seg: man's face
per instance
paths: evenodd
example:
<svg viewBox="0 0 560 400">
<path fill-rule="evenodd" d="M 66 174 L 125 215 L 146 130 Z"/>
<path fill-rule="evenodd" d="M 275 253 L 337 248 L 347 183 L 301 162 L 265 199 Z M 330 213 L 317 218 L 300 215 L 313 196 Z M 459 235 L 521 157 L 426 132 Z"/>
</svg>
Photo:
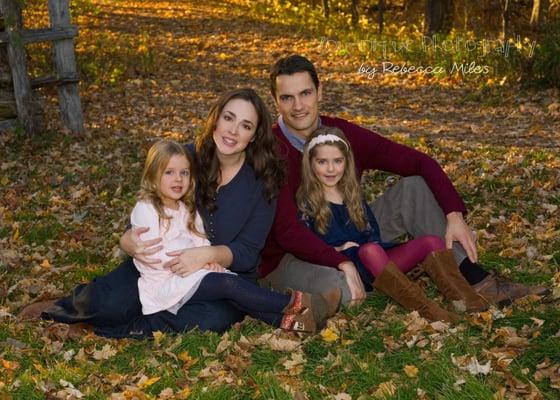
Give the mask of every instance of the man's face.
<svg viewBox="0 0 560 400">
<path fill-rule="evenodd" d="M 317 90 L 314 84 L 309 72 L 298 72 L 290 75 L 280 75 L 276 77 L 276 96 L 275 100 L 278 111 L 282 117 L 284 122 L 290 130 L 299 136 L 305 138 L 317 128 L 318 116 L 319 116 L 318 105 L 322 97 L 321 85 Z"/>
</svg>

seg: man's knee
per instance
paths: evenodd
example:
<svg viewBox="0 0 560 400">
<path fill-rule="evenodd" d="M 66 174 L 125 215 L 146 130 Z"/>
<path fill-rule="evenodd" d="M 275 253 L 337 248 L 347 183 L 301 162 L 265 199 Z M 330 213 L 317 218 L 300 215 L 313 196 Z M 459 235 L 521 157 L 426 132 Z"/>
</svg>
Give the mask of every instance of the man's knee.
<svg viewBox="0 0 560 400">
<path fill-rule="evenodd" d="M 403 177 L 399 182 L 402 186 L 404 190 L 409 191 L 430 191 L 429 187 L 423 177 L 415 175 L 413 176 Z"/>
</svg>

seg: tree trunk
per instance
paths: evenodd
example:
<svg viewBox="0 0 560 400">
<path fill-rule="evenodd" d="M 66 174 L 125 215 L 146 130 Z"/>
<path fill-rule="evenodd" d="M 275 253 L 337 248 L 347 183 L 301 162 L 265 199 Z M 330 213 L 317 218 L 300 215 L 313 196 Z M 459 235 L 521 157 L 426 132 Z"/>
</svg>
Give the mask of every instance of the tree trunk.
<svg viewBox="0 0 560 400">
<path fill-rule="evenodd" d="M 379 0 L 378 5 L 378 33 L 381 34 L 383 33 L 384 25 L 384 18 L 385 4 L 385 0 Z"/>
<path fill-rule="evenodd" d="M 322 1 L 323 5 L 323 12 L 326 19 L 328 19 L 330 14 L 329 4 L 329 0 L 324 0 Z"/>
<path fill-rule="evenodd" d="M 510 13 L 511 9 L 510 8 L 511 4 L 510 0 L 501 0 L 502 10 L 502 29 L 501 36 L 503 40 L 505 40 L 509 38 L 510 25 Z"/>
<path fill-rule="evenodd" d="M 537 29 L 541 25 L 543 17 L 543 10 L 547 8 L 546 0 L 533 0 L 533 4 L 530 22 L 530 25 L 532 29 Z"/>
<path fill-rule="evenodd" d="M 358 6 L 359 0 L 352 0 L 351 5 L 351 17 L 352 25 L 355 29 L 358 25 L 359 17 L 358 10 Z"/>
<path fill-rule="evenodd" d="M 453 0 L 426 0 L 425 6 L 425 23 L 424 30 L 426 36 L 431 36 L 437 33 L 449 33 L 452 26 L 452 22 Z"/>
</svg>

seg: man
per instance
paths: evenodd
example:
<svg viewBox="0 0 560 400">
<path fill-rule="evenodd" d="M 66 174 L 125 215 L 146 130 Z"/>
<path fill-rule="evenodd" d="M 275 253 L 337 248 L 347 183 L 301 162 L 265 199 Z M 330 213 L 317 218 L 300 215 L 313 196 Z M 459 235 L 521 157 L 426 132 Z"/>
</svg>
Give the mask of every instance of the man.
<svg viewBox="0 0 560 400">
<path fill-rule="evenodd" d="M 331 287 L 340 287 L 343 292 L 343 303 L 358 301 L 365 297 L 365 290 L 355 265 L 346 257 L 322 241 L 298 220 L 295 194 L 300 183 L 302 150 L 307 137 L 321 124 L 338 127 L 346 134 L 355 155 L 356 167 L 359 176 L 365 169 L 380 169 L 405 177 L 370 206 L 378 221 L 383 241 L 391 241 L 405 233 L 416 237 L 433 233 L 445 239 L 448 248 L 453 248 L 461 272 L 477 292 L 493 303 L 502 304 L 532 293 L 543 294 L 547 289 L 540 287 L 530 287 L 503 280 L 494 273 L 487 273 L 477 262 L 477 253 L 474 234 L 463 219 L 466 209 L 462 200 L 449 179 L 436 161 L 423 153 L 391 141 L 375 133 L 339 118 L 331 118 L 319 115 L 319 103 L 322 98 L 322 88 L 313 64 L 303 56 L 293 55 L 277 61 L 271 68 L 270 81 L 272 95 L 280 116 L 273 130 L 281 142 L 280 151 L 286 160 L 289 168 L 288 179 L 279 196 L 275 221 L 262 254 L 262 262 L 259 268 L 262 283 L 278 290 L 289 288 L 314 292 L 320 292 Z"/>
</svg>

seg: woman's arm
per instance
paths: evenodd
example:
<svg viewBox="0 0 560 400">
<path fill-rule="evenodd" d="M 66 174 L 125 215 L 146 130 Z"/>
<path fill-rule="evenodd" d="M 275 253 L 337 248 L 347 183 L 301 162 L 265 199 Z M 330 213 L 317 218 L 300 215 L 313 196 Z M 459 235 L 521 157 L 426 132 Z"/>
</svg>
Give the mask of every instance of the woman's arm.
<svg viewBox="0 0 560 400">
<path fill-rule="evenodd" d="M 127 253 L 132 255 L 136 259 L 144 264 L 155 268 L 160 266 L 161 262 L 161 252 L 163 248 L 162 244 L 154 247 L 155 244 L 159 243 L 163 240 L 159 235 L 159 217 L 156 210 L 151 204 L 144 201 L 139 201 L 135 206 L 131 214 L 130 221 L 133 228 L 126 232 L 121 239 L 121 246 L 124 248 L 123 244 L 128 247 L 131 252 L 127 251 Z M 126 243 L 128 238 L 132 243 Z M 132 244 L 135 246 L 128 246 Z M 140 237 L 142 234 L 142 240 Z"/>
<path fill-rule="evenodd" d="M 195 247 L 183 250 L 178 250 L 173 252 L 165 253 L 169 256 L 173 258 L 164 264 L 164 268 L 168 268 L 173 272 L 181 276 L 186 276 L 202 268 L 208 264 L 216 263 L 224 267 L 230 267 L 233 257 L 231 250 L 227 246 L 221 245 L 216 246 L 209 246 Z"/>
<path fill-rule="evenodd" d="M 260 254 L 271 227 L 274 216 L 276 205 L 276 201 L 268 202 L 258 190 L 256 202 L 249 204 L 252 208 L 246 221 L 232 241 L 223 245 L 206 246 L 188 249 L 167 254 L 175 258 L 167 262 L 164 266 L 181 275 L 186 275 L 195 270 L 202 268 L 209 263 L 217 263 L 235 272 L 248 273 L 256 269 Z M 237 213 L 238 209 L 230 208 L 232 213 Z"/>
<path fill-rule="evenodd" d="M 121 237 L 120 240 L 120 247 L 124 252 L 140 261 L 144 264 L 154 266 L 162 261 L 160 260 L 162 259 L 150 257 L 160 252 L 164 248 L 160 244 L 162 240 L 160 237 L 149 240 L 143 240 L 139 237 L 151 229 L 148 227 L 129 228 Z"/>
</svg>

